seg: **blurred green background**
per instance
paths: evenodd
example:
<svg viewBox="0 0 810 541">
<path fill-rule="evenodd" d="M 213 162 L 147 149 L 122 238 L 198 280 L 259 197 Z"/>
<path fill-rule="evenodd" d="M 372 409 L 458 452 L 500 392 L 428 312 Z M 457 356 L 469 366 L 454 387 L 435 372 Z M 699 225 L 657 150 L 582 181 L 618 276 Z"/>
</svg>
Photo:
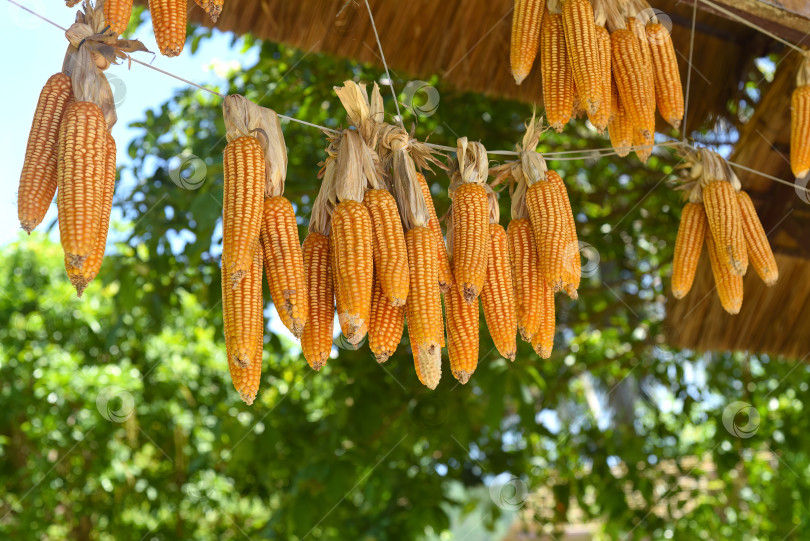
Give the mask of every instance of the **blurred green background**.
<svg viewBox="0 0 810 541">
<path fill-rule="evenodd" d="M 367 348 L 347 349 L 338 337 L 328 366 L 313 373 L 267 303 L 263 377 L 256 404 L 246 407 L 231 386 L 224 353 L 218 260 L 221 245 L 222 151 L 225 145 L 219 98 L 190 88 L 147 110 L 129 127 L 136 137 L 117 142 L 126 152 L 107 255 L 99 277 L 78 300 L 65 275 L 56 230 L 19 237 L 0 250 L 0 448 L 0 537 L 8 539 L 144 540 L 287 539 L 809 539 L 810 423 L 802 410 L 810 401 L 810 375 L 804 362 L 737 353 L 700 354 L 670 349 L 665 342 L 666 293 L 681 201 L 668 183 L 678 158 L 663 148 L 644 166 L 633 157 L 549 162 L 566 179 L 581 239 L 589 244 L 579 302 L 557 297 L 558 327 L 553 358 L 541 361 L 522 341 L 514 364 L 499 357 L 482 323 L 479 367 L 466 387 L 457 384 L 447 369 L 437 391 L 429 391 L 417 381 L 406 337 L 389 362 L 379 366 Z M 227 89 L 285 114 L 335 128 L 347 123 L 331 87 L 345 80 L 382 81 L 380 69 L 247 38 L 230 46 L 257 60 L 227 74 Z M 466 135 L 492 148 L 513 148 L 532 112 L 525 105 L 456 91 L 434 77 L 416 96 L 401 94 L 405 124 L 417 123 L 416 137 L 453 146 L 456 135 Z M 289 164 L 286 195 L 295 204 L 303 240 L 326 140 L 314 129 L 284 122 Z M 543 151 L 601 148 L 609 143 L 580 120 L 561 135 L 545 134 Z M 428 176 L 440 215 L 448 208 L 446 175 Z M 191 50 L 212 36 L 195 28 Z M 508 197 L 501 197 L 502 226 L 510 219 Z M 406 89 L 407 75 L 392 74 L 396 89 Z M 385 94 L 387 111 L 394 111 L 391 95 Z"/>
</svg>

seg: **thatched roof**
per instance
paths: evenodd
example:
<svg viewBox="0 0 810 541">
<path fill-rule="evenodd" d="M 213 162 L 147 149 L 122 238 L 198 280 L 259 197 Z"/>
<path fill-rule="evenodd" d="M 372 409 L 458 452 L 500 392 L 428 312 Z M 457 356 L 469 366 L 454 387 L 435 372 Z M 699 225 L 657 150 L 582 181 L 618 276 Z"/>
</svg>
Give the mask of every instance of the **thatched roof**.
<svg viewBox="0 0 810 541">
<path fill-rule="evenodd" d="M 732 317 L 723 312 L 714 292 L 708 262 L 702 262 L 693 292 L 683 301 L 670 300 L 667 321 L 670 341 L 674 346 L 697 349 L 748 350 L 799 357 L 810 351 L 810 286 L 801 279 L 810 273 L 810 206 L 803 202 L 793 189 L 755 175 L 737 171 L 752 197 L 778 256 L 781 278 L 774 288 L 764 288 L 752 270 L 745 280 L 745 299 L 741 314 Z M 395 72 L 421 78 L 436 74 L 457 88 L 542 105 L 541 82 L 537 67 L 523 84 L 517 87 L 509 71 L 509 46 L 513 0 L 369 0 L 389 66 Z M 227 0 L 217 28 L 284 43 L 312 52 L 324 52 L 382 65 L 364 0 Z M 754 59 L 781 49 L 774 40 L 737 22 L 722 17 L 701 3 L 697 13 L 688 126 L 690 131 L 711 123 L 719 116 L 727 115 L 727 104 L 740 98 L 749 73 L 755 72 Z M 788 53 L 771 85 L 764 81 L 759 87 L 767 90 L 753 118 L 742 127 L 732 160 L 783 179 L 793 180 L 789 166 L 789 101 L 798 54 Z M 783 0 L 778 4 L 756 0 L 713 0 L 789 41 L 800 42 L 810 31 L 810 4 L 804 0 Z M 650 2 L 671 20 L 673 37 L 685 83 L 689 56 L 693 0 L 663 0 Z M 202 11 L 189 0 L 191 20 L 208 25 Z"/>
</svg>

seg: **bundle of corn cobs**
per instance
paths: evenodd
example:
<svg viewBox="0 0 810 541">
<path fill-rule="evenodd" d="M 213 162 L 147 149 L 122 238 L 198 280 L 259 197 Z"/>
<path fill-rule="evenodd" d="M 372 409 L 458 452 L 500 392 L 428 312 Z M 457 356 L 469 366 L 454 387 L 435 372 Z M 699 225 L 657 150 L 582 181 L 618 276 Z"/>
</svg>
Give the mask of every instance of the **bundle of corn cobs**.
<svg viewBox="0 0 810 541">
<path fill-rule="evenodd" d="M 171 57 L 177 56 L 182 52 L 186 38 L 187 16 L 187 5 L 186 0 L 149 0 L 149 6 L 155 37 L 159 49 L 164 56 Z M 103 9 L 106 20 L 109 26 L 107 30 L 117 35 L 123 34 L 130 22 L 134 0 L 97 0 L 96 9 Z M 224 0 L 195 0 L 196 4 L 203 8 L 211 20 L 215 23 L 222 11 Z M 81 0 L 66 0 L 66 5 L 71 8 Z"/>
<path fill-rule="evenodd" d="M 518 85 L 528 76 L 539 52 L 546 120 L 559 133 L 569 120 L 586 115 L 601 134 L 607 128 L 613 148 L 619 156 L 626 156 L 632 148 L 643 162 L 651 155 L 654 142 L 656 105 L 665 121 L 677 129 L 684 115 L 684 100 L 677 60 L 669 31 L 657 18 L 647 2 L 643 0 L 515 0 L 513 16 L 511 51 L 511 71 Z"/>
<path fill-rule="evenodd" d="M 741 189 L 740 181 L 723 158 L 711 150 L 703 148 L 684 153 L 686 175 L 683 187 L 688 192 L 688 201 L 683 210 L 674 252 L 672 283 L 673 296 L 678 299 L 683 298 L 691 289 L 702 250 L 705 241 L 719 299 L 724 309 L 731 314 L 739 313 L 743 300 L 743 278 L 750 263 L 767 286 L 773 286 L 778 280 L 777 265 L 765 232 L 760 222 L 750 196 Z"/>
<path fill-rule="evenodd" d="M 102 71 L 131 52 L 147 50 L 139 42 L 123 40 L 101 33 L 106 26 L 103 12 L 86 5 L 85 10 L 78 13 L 76 22 L 65 32 L 69 44 L 62 70 L 47 81 L 40 95 L 28 141 L 18 192 L 18 217 L 24 230 L 29 233 L 41 223 L 56 193 L 60 238 L 65 254 L 64 262 L 67 273 L 79 296 L 99 272 L 105 250 L 116 175 L 116 146 L 110 132 L 116 120 L 112 91 Z"/>
</svg>

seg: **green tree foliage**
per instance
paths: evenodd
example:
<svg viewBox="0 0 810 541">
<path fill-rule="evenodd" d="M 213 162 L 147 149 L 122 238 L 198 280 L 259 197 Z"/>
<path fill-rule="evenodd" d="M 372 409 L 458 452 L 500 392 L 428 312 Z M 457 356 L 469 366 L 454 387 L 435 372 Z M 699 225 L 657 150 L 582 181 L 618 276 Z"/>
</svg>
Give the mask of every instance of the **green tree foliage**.
<svg viewBox="0 0 810 541">
<path fill-rule="evenodd" d="M 311 372 L 288 335 L 266 333 L 264 376 L 255 406 L 243 406 L 230 383 L 223 349 L 218 260 L 221 238 L 223 124 L 218 99 L 191 89 L 145 114 L 140 135 L 128 145 L 133 167 L 124 170 L 115 205 L 124 217 L 99 278 L 78 301 L 64 275 L 60 248 L 36 234 L 11 244 L 0 255 L 0 414 L 0 534 L 5 538 L 130 540 L 159 539 L 415 539 L 450 530 L 450 517 L 480 516 L 478 530 L 492 526 L 504 513 L 517 515 L 531 528 L 558 532 L 567 522 L 597 520 L 604 537 L 635 539 L 800 539 L 808 537 L 808 416 L 810 376 L 804 364 L 745 355 L 701 355 L 668 349 L 663 321 L 669 269 L 680 209 L 680 196 L 665 183 L 678 159 L 664 149 L 643 166 L 633 158 L 549 162 L 567 181 L 581 239 L 591 245 L 578 303 L 557 298 L 558 326 L 554 356 L 543 362 L 522 342 L 514 364 L 499 358 L 483 325 L 479 367 L 468 385 L 460 387 L 447 371 L 436 392 L 427 391 L 416 379 L 406 339 L 386 365 L 378 365 L 369 351 L 342 348 L 320 373 Z M 287 115 L 334 127 L 346 124 L 331 86 L 346 79 L 374 81 L 380 69 L 265 43 L 247 43 L 261 50 L 259 62 L 230 75 L 227 88 Z M 460 133 L 494 148 L 513 148 L 531 111 L 524 105 L 456 91 L 435 78 L 429 81 L 440 98 L 435 114 L 426 117 L 403 111 L 406 123 L 418 122 L 416 136 L 451 145 Z M 309 127 L 284 123 L 290 161 L 286 193 L 296 206 L 303 240 L 325 142 L 321 134 Z M 547 133 L 542 144 L 545 151 L 600 148 L 608 143 L 579 122 L 561 135 Z M 446 176 L 429 177 L 439 214 L 448 208 Z M 506 193 L 501 199 L 503 225 L 510 218 Z M 406 75 L 393 73 L 395 87 L 405 89 Z M 532 496 L 548 490 L 551 503 Z"/>
</svg>

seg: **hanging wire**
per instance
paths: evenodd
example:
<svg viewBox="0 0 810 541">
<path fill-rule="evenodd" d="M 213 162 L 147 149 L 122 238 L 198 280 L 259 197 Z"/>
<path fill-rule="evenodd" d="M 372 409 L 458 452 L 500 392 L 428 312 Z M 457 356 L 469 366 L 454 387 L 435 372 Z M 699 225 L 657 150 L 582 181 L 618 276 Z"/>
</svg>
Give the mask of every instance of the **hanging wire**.
<svg viewBox="0 0 810 541">
<path fill-rule="evenodd" d="M 365 4 L 367 8 L 372 27 L 377 43 L 384 69 L 386 74 L 386 78 L 393 97 L 396 110 L 398 123 L 404 130 L 404 125 L 402 117 L 400 113 L 398 99 L 393 85 L 393 81 L 390 75 L 388 67 L 376 26 L 376 24 L 368 0 L 365 0 Z"/>
</svg>

